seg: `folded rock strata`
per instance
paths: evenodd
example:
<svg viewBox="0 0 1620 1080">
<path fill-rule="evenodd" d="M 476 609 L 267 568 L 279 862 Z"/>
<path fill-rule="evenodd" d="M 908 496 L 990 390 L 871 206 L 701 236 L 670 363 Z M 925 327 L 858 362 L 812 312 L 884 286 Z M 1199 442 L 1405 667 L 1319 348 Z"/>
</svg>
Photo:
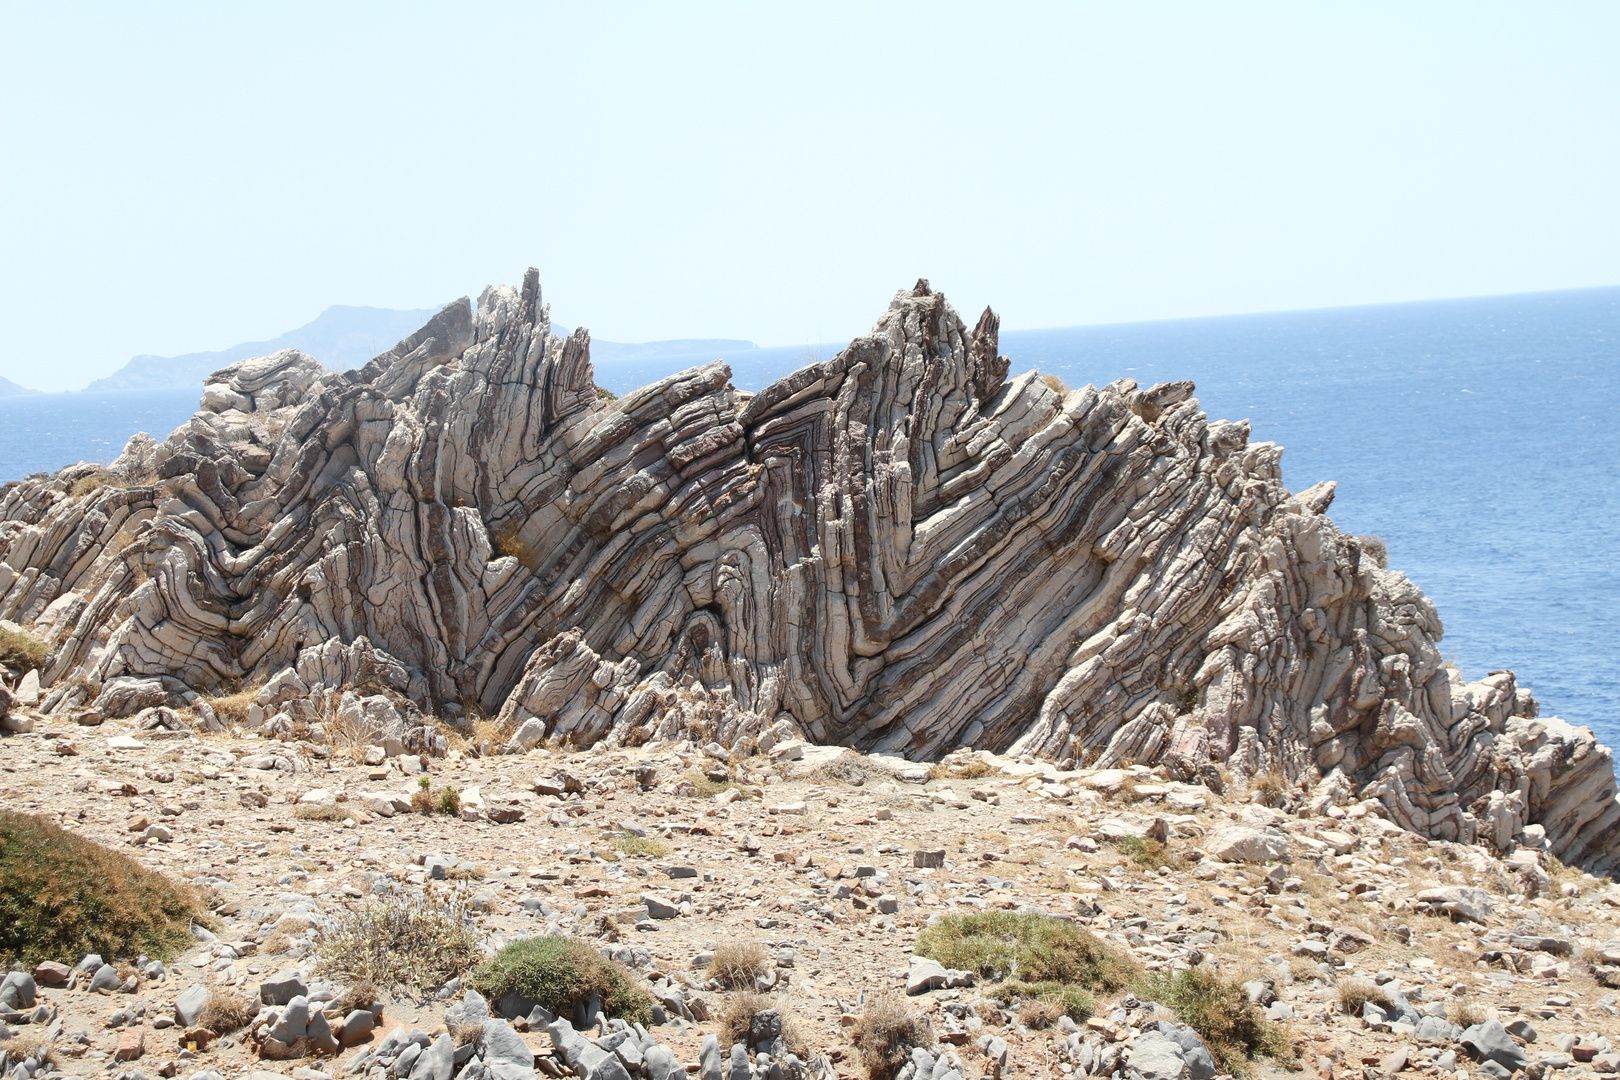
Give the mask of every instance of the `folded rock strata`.
<svg viewBox="0 0 1620 1080">
<path fill-rule="evenodd" d="M 1319 804 L 1376 796 L 1395 822 L 1422 835 L 1507 848 L 1534 821 L 1565 862 L 1614 869 L 1620 811 L 1610 753 L 1585 729 L 1544 717 L 1508 671 L 1469 684 L 1441 660 L 1437 611 L 1403 574 L 1383 570 L 1327 518 L 1332 483 L 1290 494 L 1280 482 L 1280 446 L 1250 441 L 1248 424 L 1206 420 L 1187 381 L 1142 388 L 1129 379 L 1060 393 L 1033 372 L 1008 379 L 992 311 L 970 326 L 925 281 L 897 295 L 869 335 L 753 395 L 736 390 L 718 360 L 609 401 L 594 388 L 587 332 L 555 336 L 533 270 L 522 284 L 456 302 L 363 369 L 335 376 L 295 350 L 234 364 L 208 378 L 201 411 L 160 444 L 138 435 L 110 468 L 82 465 L 8 486 L 0 496 L 0 613 L 49 641 L 43 710 L 54 714 L 89 704 L 121 716 L 268 679 L 256 718 L 329 720 L 342 710 L 372 726 L 425 731 L 420 713 L 456 719 L 474 708 L 538 736 L 627 744 L 682 735 L 756 750 L 795 737 L 930 760 L 962 745 L 1106 765 L 1162 761 L 1187 776 L 1214 761 L 1250 778 L 1270 771 L 1313 786 Z"/>
</svg>

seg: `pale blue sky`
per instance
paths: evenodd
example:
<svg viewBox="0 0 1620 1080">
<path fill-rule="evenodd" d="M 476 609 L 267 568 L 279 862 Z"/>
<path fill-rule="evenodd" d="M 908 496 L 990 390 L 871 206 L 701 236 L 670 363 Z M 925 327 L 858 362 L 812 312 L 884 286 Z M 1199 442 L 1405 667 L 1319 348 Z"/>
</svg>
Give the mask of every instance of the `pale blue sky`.
<svg viewBox="0 0 1620 1080">
<path fill-rule="evenodd" d="M 1013 328 L 1620 284 L 1620 4 L 1361 3 L 873 4 L 53 4 L 7 2 L 0 36 L 0 375 L 43 389 L 77 388 L 139 352 L 174 354 L 275 336 L 336 303 L 429 307 L 538 266 L 557 319 L 615 341 L 722 335 L 781 345 L 844 339 L 866 330 L 896 289 L 926 275 L 969 315 L 990 302 Z"/>
</svg>

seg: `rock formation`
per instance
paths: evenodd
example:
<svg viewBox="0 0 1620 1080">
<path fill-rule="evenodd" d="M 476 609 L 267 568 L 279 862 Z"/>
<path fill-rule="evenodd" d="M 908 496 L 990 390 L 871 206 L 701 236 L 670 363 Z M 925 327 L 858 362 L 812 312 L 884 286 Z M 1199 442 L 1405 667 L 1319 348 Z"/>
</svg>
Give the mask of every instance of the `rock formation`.
<svg viewBox="0 0 1620 1080">
<path fill-rule="evenodd" d="M 1249 440 L 1248 424 L 1206 420 L 1188 382 L 1056 389 L 1033 372 L 1009 379 L 989 309 L 970 328 L 926 281 L 897 295 L 869 335 L 753 395 L 734 389 L 718 360 L 609 401 L 593 385 L 588 333 L 555 336 L 532 269 L 520 290 L 501 287 L 455 303 L 361 370 L 335 376 L 295 350 L 233 364 L 208 378 L 201 411 L 159 445 L 138 436 L 107 470 L 85 464 L 7 487 L 0 499 L 0 614 L 49 642 L 43 711 L 128 714 L 265 682 L 253 720 L 332 723 L 341 712 L 375 736 L 433 738 L 428 717 L 496 716 L 527 745 L 541 738 L 629 744 L 684 735 L 750 750 L 793 736 L 930 760 L 963 745 L 1098 765 L 1165 761 L 1181 776 L 1218 763 L 1245 777 L 1277 772 L 1325 805 L 1376 796 L 1399 825 L 1426 836 L 1505 848 L 1534 821 L 1563 860 L 1609 870 L 1620 864 L 1620 806 L 1610 754 L 1584 729 L 1543 717 L 1507 671 L 1469 684 L 1441 661 L 1437 612 L 1405 575 L 1383 570 L 1327 518 L 1332 483 L 1291 495 L 1280 482 L 1281 447 Z"/>
</svg>

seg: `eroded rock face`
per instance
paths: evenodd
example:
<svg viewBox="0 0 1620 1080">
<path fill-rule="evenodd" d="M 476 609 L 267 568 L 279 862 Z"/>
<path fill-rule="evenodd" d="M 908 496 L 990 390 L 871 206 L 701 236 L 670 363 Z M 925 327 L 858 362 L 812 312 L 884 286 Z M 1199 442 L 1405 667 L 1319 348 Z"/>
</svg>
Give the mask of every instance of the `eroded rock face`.
<svg viewBox="0 0 1620 1080">
<path fill-rule="evenodd" d="M 159 445 L 138 437 L 112 467 L 78 466 L 9 487 L 0 498 L 0 611 L 52 643 L 43 709 L 150 707 L 291 670 L 272 693 L 321 713 L 383 692 L 438 716 L 468 707 L 581 744 L 692 735 L 727 746 L 801 738 L 928 759 L 963 744 L 1110 765 L 1165 760 L 1189 775 L 1210 764 L 1312 784 L 1319 805 L 1374 795 L 1401 826 L 1439 838 L 1507 846 L 1533 821 L 1564 860 L 1612 868 L 1620 813 L 1611 758 L 1586 729 L 1543 718 L 1506 671 L 1468 685 L 1441 662 L 1437 612 L 1405 575 L 1381 570 L 1326 517 L 1333 484 L 1291 495 L 1280 483 L 1280 447 L 1250 442 L 1247 424 L 1206 420 L 1186 381 L 1142 388 L 1129 380 L 1059 394 L 1032 372 L 1009 380 L 990 310 L 970 328 L 926 281 L 898 295 L 867 337 L 753 395 L 735 390 L 718 360 L 608 402 L 594 389 L 586 331 L 555 337 L 533 270 L 521 289 L 489 288 L 475 309 L 463 298 L 362 370 L 333 376 L 294 350 L 236 364 L 208 378 L 203 410 Z"/>
</svg>

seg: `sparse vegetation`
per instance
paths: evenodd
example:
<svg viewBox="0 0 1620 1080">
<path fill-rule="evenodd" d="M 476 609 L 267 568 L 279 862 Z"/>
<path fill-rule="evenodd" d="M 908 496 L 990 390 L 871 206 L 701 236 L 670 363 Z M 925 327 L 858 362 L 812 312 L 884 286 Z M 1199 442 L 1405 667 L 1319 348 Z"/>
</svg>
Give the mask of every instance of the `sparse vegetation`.
<svg viewBox="0 0 1620 1080">
<path fill-rule="evenodd" d="M 754 789 L 744 784 L 729 780 L 721 782 L 712 781 L 698 772 L 688 772 L 683 779 L 692 784 L 696 796 L 702 798 L 712 798 L 727 790 L 736 790 L 740 799 L 747 800 L 757 797 Z"/>
<path fill-rule="evenodd" d="M 916 1047 L 931 1048 L 935 1042 L 926 1020 L 912 1014 L 903 1000 L 892 994 L 877 998 L 869 1004 L 852 1029 L 852 1039 L 870 1080 L 891 1080 L 909 1061 L 912 1048 Z"/>
<path fill-rule="evenodd" d="M 44 642 L 27 633 L 0 627 L 0 664 L 24 673 L 31 669 L 43 668 L 48 655 L 48 648 Z"/>
<path fill-rule="evenodd" d="M 1250 1001 L 1240 983 L 1200 966 L 1171 975 L 1156 973 L 1144 980 L 1136 993 L 1174 1011 L 1181 1020 L 1199 1034 L 1223 1070 L 1240 1077 L 1250 1074 L 1249 1060 L 1256 1055 L 1269 1057 L 1283 1064 L 1291 1064 L 1297 1059 L 1297 1049 L 1286 1026 L 1267 1020 L 1259 1007 Z"/>
<path fill-rule="evenodd" d="M 1060 396 L 1066 395 L 1069 391 L 1069 388 L 1063 380 L 1054 374 L 1043 374 L 1040 379 L 1047 387 Z"/>
<path fill-rule="evenodd" d="M 345 820 L 350 816 L 348 812 L 336 805 L 298 804 L 294 809 L 293 815 L 295 819 L 311 821 L 338 822 Z"/>
<path fill-rule="evenodd" d="M 1022 1003 L 1018 1011 L 1022 1022 L 1028 1027 L 1041 1028 L 1049 1026 L 1065 1015 L 1081 1024 L 1095 1013 L 1096 1001 L 1090 993 L 1076 986 L 1051 981 L 1031 983 L 1009 981 L 996 988 L 995 994 L 1003 1000 Z"/>
<path fill-rule="evenodd" d="M 427 776 L 421 776 L 418 781 L 418 789 L 411 794 L 411 807 L 414 812 L 425 814 L 431 814 L 433 810 L 433 800 L 431 792 L 431 781 Z"/>
<path fill-rule="evenodd" d="M 1115 847 L 1130 859 L 1133 864 L 1145 870 L 1156 871 L 1163 866 L 1177 867 L 1181 865 L 1181 858 L 1176 855 L 1162 842 L 1149 838 L 1124 837 L 1114 841 Z"/>
<path fill-rule="evenodd" d="M 599 385 L 595 385 L 595 389 L 599 398 L 606 401 L 614 401 L 618 400 L 618 395 Z"/>
<path fill-rule="evenodd" d="M 1367 558 L 1380 569 L 1387 569 L 1388 563 L 1388 550 L 1385 541 L 1379 536 L 1375 534 L 1368 534 L 1353 538 L 1356 544 Z"/>
<path fill-rule="evenodd" d="M 1465 1029 L 1485 1022 L 1491 1018 L 1488 1012 L 1473 1002 L 1454 1001 L 1448 1004 L 1447 1017 L 1450 1022 Z"/>
<path fill-rule="evenodd" d="M 1344 979 L 1337 984 L 1340 1011 L 1350 1015 L 1359 1015 L 1364 1005 L 1369 1002 L 1382 1006 L 1390 1005 L 1390 999 L 1383 989 L 1372 982 L 1362 979 Z"/>
<path fill-rule="evenodd" d="M 712 977 L 727 989 L 752 989 L 756 984 L 754 979 L 765 972 L 768 958 L 764 947 L 754 942 L 725 942 L 716 947 L 711 970 Z"/>
<path fill-rule="evenodd" d="M 614 839 L 614 846 L 621 854 L 660 858 L 668 855 L 672 850 L 668 844 L 656 838 L 643 837 L 628 833 L 622 833 Z"/>
<path fill-rule="evenodd" d="M 439 791 L 436 801 L 436 807 L 439 812 L 448 816 L 460 818 L 462 808 L 459 789 L 452 785 L 447 785 Z"/>
<path fill-rule="evenodd" d="M 1275 807 L 1284 802 L 1290 790 L 1290 785 L 1285 776 L 1277 772 L 1269 772 L 1256 778 L 1253 783 L 1252 790 L 1258 793 L 1263 804 L 1269 807 Z"/>
<path fill-rule="evenodd" d="M 971 970 L 988 979 L 1035 983 L 1058 983 L 1089 990 L 1113 991 L 1124 988 L 1139 975 L 1135 961 L 1107 946 L 1089 932 L 1065 920 L 1042 915 L 995 911 L 948 916 L 920 933 L 915 951 L 950 968 Z"/>
<path fill-rule="evenodd" d="M 929 772 L 930 778 L 936 780 L 968 780 L 977 779 L 994 774 L 994 769 L 983 761 L 978 759 L 973 759 L 959 765 L 948 765 L 942 762 L 931 765 Z"/>
<path fill-rule="evenodd" d="M 147 869 L 125 855 L 67 831 L 43 817 L 0 810 L 0 957 L 26 962 L 96 952 L 111 960 L 145 954 L 166 959 L 190 944 L 188 924 L 204 915 L 202 898 L 189 886 Z"/>
<path fill-rule="evenodd" d="M 755 1019 L 759 1013 L 775 1009 L 780 1017 L 782 1037 L 789 1051 L 802 1058 L 809 1057 L 808 1048 L 802 1036 L 790 1019 L 789 1010 L 770 996 L 752 991 L 744 991 L 730 995 L 719 1017 L 719 1033 L 721 1044 L 728 1047 L 738 1042 L 752 1047 L 754 1041 L 751 1037 Z"/>
<path fill-rule="evenodd" d="M 239 992 L 223 986 L 216 986 L 210 992 L 209 1000 L 199 1016 L 197 1024 L 219 1036 L 231 1034 L 247 1026 L 257 1014 L 258 1004 Z"/>
<path fill-rule="evenodd" d="M 605 958 L 586 942 L 564 936 L 540 936 L 518 940 L 503 947 L 473 972 L 470 983 L 493 1002 L 510 991 L 538 1002 L 559 1016 L 572 1016 L 576 1004 L 598 993 L 605 1014 L 644 1024 L 650 1021 L 653 999 L 625 966 Z"/>
<path fill-rule="evenodd" d="M 471 969 L 482 957 L 478 936 L 466 923 L 463 903 L 457 895 L 431 889 L 418 897 L 372 904 L 344 916 L 330 929 L 322 931 L 317 942 L 321 959 L 320 970 L 386 986 L 399 986 L 430 990 Z"/>
<path fill-rule="evenodd" d="M 227 694 L 209 697 L 205 695 L 204 699 L 209 705 L 218 719 L 227 726 L 237 725 L 244 726 L 248 724 L 248 714 L 250 707 L 255 704 L 259 687 L 255 686 L 248 688 L 243 688 Z"/>
</svg>

